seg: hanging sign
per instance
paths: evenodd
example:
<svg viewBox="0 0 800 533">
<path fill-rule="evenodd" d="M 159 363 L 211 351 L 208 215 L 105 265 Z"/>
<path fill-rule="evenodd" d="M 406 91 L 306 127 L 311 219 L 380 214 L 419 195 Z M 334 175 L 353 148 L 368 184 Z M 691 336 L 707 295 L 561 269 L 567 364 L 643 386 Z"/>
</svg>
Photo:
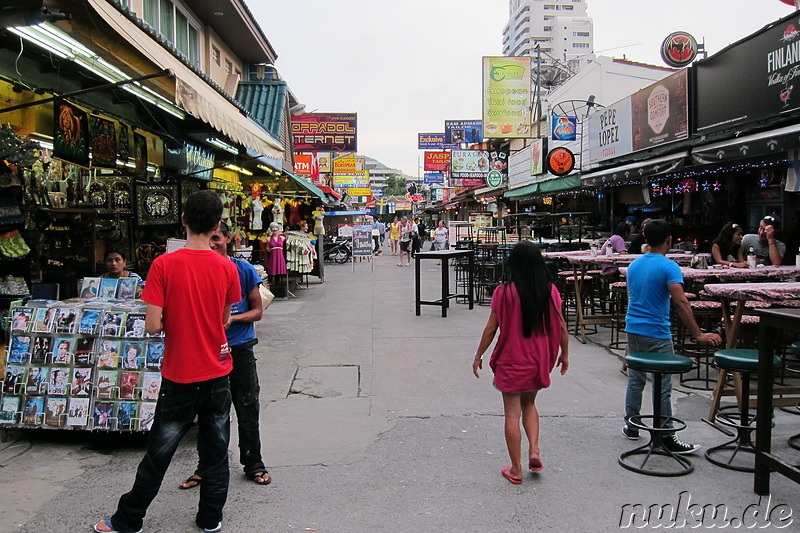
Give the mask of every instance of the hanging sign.
<svg viewBox="0 0 800 533">
<path fill-rule="evenodd" d="M 565 141 L 574 141 L 577 137 L 577 117 L 564 115 L 554 115 L 552 118 L 552 140 Z"/>
<path fill-rule="evenodd" d="M 571 172 L 575 167 L 575 157 L 571 150 L 563 147 L 558 147 L 550 151 L 547 155 L 546 160 L 547 170 L 552 174 L 556 176 L 562 176 Z"/>
<path fill-rule="evenodd" d="M 500 171 L 496 170 L 492 170 L 487 173 L 486 184 L 490 187 L 496 188 L 501 186 L 503 181 L 503 175 Z"/>
<path fill-rule="evenodd" d="M 686 66 L 693 62 L 697 55 L 698 51 L 698 45 L 696 40 L 690 33 L 679 31 L 671 34 L 662 42 L 661 49 L 661 55 L 662 59 L 667 65 L 678 68 Z"/>
</svg>

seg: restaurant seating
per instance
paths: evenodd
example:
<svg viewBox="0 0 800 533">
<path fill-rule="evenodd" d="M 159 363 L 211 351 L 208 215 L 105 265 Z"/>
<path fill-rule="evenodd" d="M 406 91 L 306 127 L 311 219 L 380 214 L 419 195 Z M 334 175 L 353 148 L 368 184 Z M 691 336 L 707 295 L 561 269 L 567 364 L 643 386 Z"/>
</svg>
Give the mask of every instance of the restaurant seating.
<svg viewBox="0 0 800 533">
<path fill-rule="evenodd" d="M 754 472 L 754 464 L 751 460 L 745 465 L 741 461 L 735 462 L 737 457 L 740 453 L 749 454 L 754 457 L 755 450 L 750 433 L 755 430 L 755 416 L 751 417 L 749 413 L 750 389 L 750 376 L 758 371 L 758 351 L 754 349 L 724 349 L 717 351 L 714 355 L 714 364 L 724 371 L 740 373 L 742 382 L 741 395 L 738 414 L 728 414 L 718 413 L 715 418 L 715 422 L 736 430 L 735 438 L 708 449 L 705 453 L 706 459 L 713 464 L 728 469 L 745 472 Z M 774 365 L 778 368 L 781 364 L 780 357 L 774 356 Z"/>
<path fill-rule="evenodd" d="M 626 337 L 622 335 L 625 328 L 625 319 L 627 311 L 627 282 L 614 282 L 609 285 L 611 294 L 610 300 L 611 314 L 611 339 L 608 347 L 615 349 L 621 349 L 625 347 L 627 343 Z"/>
<path fill-rule="evenodd" d="M 696 390 L 712 390 L 714 377 L 712 374 L 711 361 L 714 347 L 700 344 L 691 338 L 690 333 L 681 320 L 677 318 L 673 321 L 676 325 L 676 352 L 693 359 L 692 369 L 680 376 L 680 382 L 682 386 Z M 704 331 L 712 331 L 719 326 L 722 314 L 722 304 L 716 301 L 704 300 L 691 300 L 689 303 L 698 326 Z"/>
<path fill-rule="evenodd" d="M 691 473 L 694 467 L 688 459 L 667 449 L 662 443 L 664 434 L 681 431 L 686 428 L 686 424 L 678 418 L 661 416 L 661 378 L 663 374 L 680 374 L 689 370 L 692 366 L 692 359 L 673 353 L 631 353 L 626 356 L 627 368 L 653 374 L 653 415 L 632 416 L 627 423 L 629 427 L 650 433 L 649 443 L 619 455 L 618 461 L 621 466 L 631 471 L 652 476 L 669 477 L 685 475 Z M 647 466 L 653 455 L 672 458 L 678 465 L 671 468 Z M 644 456 L 640 464 L 635 464 L 633 459 Z M 666 421 L 672 421 L 674 428 L 665 427 Z M 646 426 L 644 420 L 652 420 L 652 426 Z"/>
</svg>

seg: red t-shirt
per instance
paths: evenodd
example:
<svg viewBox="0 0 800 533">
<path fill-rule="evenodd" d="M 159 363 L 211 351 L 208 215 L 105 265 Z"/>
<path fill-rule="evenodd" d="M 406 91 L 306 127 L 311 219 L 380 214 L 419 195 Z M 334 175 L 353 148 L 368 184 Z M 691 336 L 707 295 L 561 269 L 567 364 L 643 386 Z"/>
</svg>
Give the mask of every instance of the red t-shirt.
<svg viewBox="0 0 800 533">
<path fill-rule="evenodd" d="M 151 264 L 142 298 L 147 303 L 163 308 L 163 321 L 165 337 L 165 347 L 161 371 L 164 378 L 180 383 L 194 383 L 228 375 L 233 367 L 222 319 L 225 305 L 238 302 L 241 296 L 237 270 L 233 262 L 211 250 L 182 249 L 159 257 Z"/>
</svg>

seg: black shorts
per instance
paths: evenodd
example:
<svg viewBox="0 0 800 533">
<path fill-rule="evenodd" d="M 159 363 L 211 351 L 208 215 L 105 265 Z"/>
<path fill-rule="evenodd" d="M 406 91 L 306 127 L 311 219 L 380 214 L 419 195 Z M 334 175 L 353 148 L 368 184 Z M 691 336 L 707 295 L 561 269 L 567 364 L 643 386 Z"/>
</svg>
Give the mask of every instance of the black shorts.
<svg viewBox="0 0 800 533">
<path fill-rule="evenodd" d="M 411 242 L 410 240 L 408 241 L 400 241 L 400 250 L 403 252 L 410 252 L 410 248 Z"/>
</svg>

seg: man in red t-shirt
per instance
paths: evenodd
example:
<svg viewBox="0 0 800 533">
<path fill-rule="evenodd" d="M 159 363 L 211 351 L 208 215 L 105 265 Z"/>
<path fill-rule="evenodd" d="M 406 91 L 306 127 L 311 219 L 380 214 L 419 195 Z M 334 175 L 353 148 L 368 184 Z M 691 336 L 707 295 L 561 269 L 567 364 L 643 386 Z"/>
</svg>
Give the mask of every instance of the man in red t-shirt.
<svg viewBox="0 0 800 533">
<path fill-rule="evenodd" d="M 228 375 L 233 367 L 224 327 L 228 321 L 232 304 L 240 301 L 239 275 L 233 263 L 211 250 L 210 239 L 221 218 L 222 202 L 213 191 L 199 191 L 188 197 L 182 218 L 188 239 L 184 249 L 158 257 L 151 266 L 142 298 L 148 303 L 145 325 L 147 333 L 153 335 L 164 331 L 165 345 L 162 368 L 162 384 L 145 456 L 139 465 L 133 488 L 121 497 L 115 514 L 98 522 L 93 528 L 98 532 L 139 532 L 148 507 L 157 494 L 166 471 L 179 443 L 196 417 L 206 465 L 195 523 L 206 532 L 222 531 L 222 510 L 226 501 L 229 481 L 228 455 L 231 397 Z"/>
</svg>

